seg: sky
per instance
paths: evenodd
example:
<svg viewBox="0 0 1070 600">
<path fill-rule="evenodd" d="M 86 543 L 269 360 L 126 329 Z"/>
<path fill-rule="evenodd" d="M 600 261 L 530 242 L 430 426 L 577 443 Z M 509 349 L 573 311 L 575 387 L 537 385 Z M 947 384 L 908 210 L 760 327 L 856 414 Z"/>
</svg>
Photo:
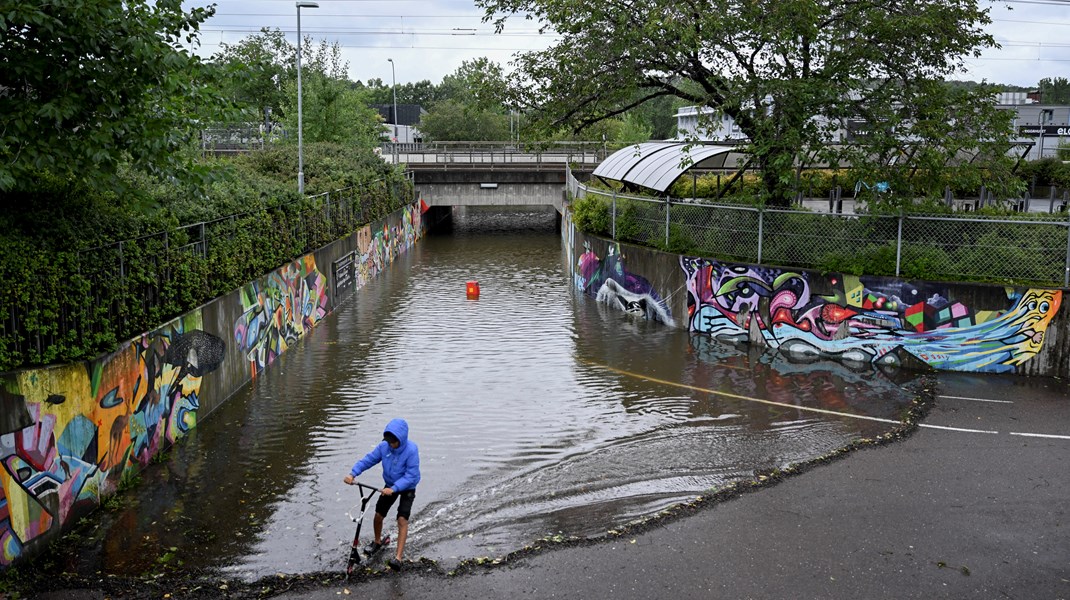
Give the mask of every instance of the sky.
<svg viewBox="0 0 1070 600">
<path fill-rule="evenodd" d="M 538 34 L 536 22 L 512 16 L 502 34 L 495 34 L 492 24 L 482 22 L 483 12 L 470 0 L 317 0 L 319 8 L 301 8 L 301 32 L 307 37 L 339 43 L 349 64 L 350 78 L 364 82 L 377 78 L 388 84 L 428 80 L 436 84 L 466 61 L 485 56 L 510 70 L 509 64 L 517 51 L 543 49 L 560 39 L 551 34 Z M 1032 87 L 1044 77 L 1070 77 L 1070 0 L 981 0 L 992 7 L 990 31 L 1002 48 L 985 51 L 982 57 L 969 60 L 969 69 L 955 78 Z M 200 55 L 208 56 L 220 50 L 220 43 L 233 43 L 266 27 L 280 29 L 296 44 L 297 12 L 294 0 L 216 0 L 217 14 L 202 26 Z M 207 0 L 184 0 L 186 9 L 213 4 Z"/>
</svg>

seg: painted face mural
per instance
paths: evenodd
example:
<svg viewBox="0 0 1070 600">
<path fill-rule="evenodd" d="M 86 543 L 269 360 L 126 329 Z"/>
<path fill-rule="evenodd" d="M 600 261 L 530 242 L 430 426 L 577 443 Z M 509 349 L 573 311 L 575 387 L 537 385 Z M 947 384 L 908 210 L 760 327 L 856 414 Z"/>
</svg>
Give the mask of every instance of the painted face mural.
<svg viewBox="0 0 1070 600">
<path fill-rule="evenodd" d="M 689 330 L 736 342 L 756 340 L 787 354 L 825 356 L 848 362 L 897 365 L 910 356 L 938 369 L 970 371 L 1008 372 L 1037 354 L 1043 344 L 1044 334 L 1061 302 L 1060 290 L 1029 290 L 1019 296 L 1009 292 L 1010 306 L 1006 311 L 974 311 L 961 303 L 948 300 L 948 291 L 932 283 L 926 288 L 889 279 L 834 276 L 812 282 L 811 275 L 774 269 L 727 265 L 706 259 L 681 257 L 681 266 L 687 278 Z"/>
<path fill-rule="evenodd" d="M 42 542 L 51 533 L 98 506 L 102 496 L 115 491 L 126 469 L 147 464 L 166 442 L 173 442 L 194 426 L 202 376 L 218 368 L 224 356 L 225 344 L 218 338 L 193 327 L 200 322 L 198 312 L 124 346 L 120 351 L 91 363 L 21 372 L 1 384 L 0 405 L 4 418 L 0 420 L 0 488 L 0 563 L 9 564 L 31 546 Z"/>
<path fill-rule="evenodd" d="M 668 324 L 672 323 L 671 311 L 646 279 L 626 271 L 617 244 L 610 244 L 605 261 L 600 260 L 588 245 L 584 254 L 579 258 L 574 282 L 577 288 L 594 297 L 599 301 L 612 305 L 626 312 L 638 314 L 647 319 Z"/>
</svg>

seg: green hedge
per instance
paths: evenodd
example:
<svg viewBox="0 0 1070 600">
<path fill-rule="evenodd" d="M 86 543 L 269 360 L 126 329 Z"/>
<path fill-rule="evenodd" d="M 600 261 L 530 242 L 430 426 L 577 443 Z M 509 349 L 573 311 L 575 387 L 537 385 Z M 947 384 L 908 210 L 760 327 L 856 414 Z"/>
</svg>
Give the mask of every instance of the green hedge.
<svg viewBox="0 0 1070 600">
<path fill-rule="evenodd" d="M 212 183 L 200 192 L 171 183 L 153 181 L 143 174 L 124 173 L 124 191 L 96 195 L 77 182 L 45 174 L 0 199 L 0 285 L 0 370 L 85 360 L 115 349 L 120 341 L 131 338 L 238 287 L 400 208 L 412 200 L 412 188 L 402 174 L 370 153 L 324 144 L 311 144 L 307 153 L 309 176 L 305 191 L 313 194 L 354 185 L 342 196 L 301 198 L 296 192 L 296 156 L 285 147 L 226 160 L 205 161 L 217 173 Z M 204 226 L 178 227 L 201 221 Z"/>
</svg>

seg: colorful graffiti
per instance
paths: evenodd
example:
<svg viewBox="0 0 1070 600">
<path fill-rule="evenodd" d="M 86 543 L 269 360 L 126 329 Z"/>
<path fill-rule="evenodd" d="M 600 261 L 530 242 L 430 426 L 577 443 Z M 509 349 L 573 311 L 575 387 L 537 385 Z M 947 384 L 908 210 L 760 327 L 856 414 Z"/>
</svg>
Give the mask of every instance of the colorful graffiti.
<svg viewBox="0 0 1070 600">
<path fill-rule="evenodd" d="M 67 525 L 94 509 L 104 497 L 115 492 L 123 479 L 148 464 L 163 449 L 188 433 L 197 423 L 203 377 L 221 367 L 227 347 L 222 339 L 203 330 L 200 308 L 92 362 L 22 371 L 0 376 L 0 566 L 6 566 L 49 541 Z M 240 290 L 243 311 L 231 330 L 242 353 L 247 357 L 255 375 L 325 316 L 329 307 L 326 280 L 310 254 L 268 275 L 263 286 L 253 283 Z M 370 226 L 358 233 L 364 275 L 374 274 L 418 239 L 421 209 L 416 203 L 403 210 L 399 225 L 382 227 L 373 235 Z M 225 397 L 234 390 L 214 390 Z"/>
<path fill-rule="evenodd" d="M 202 376 L 217 369 L 224 357 L 225 342 L 201 330 L 199 310 L 125 345 L 118 352 L 89 363 L 20 372 L 4 380 L 0 389 L 0 463 L 0 564 L 8 565 L 32 546 L 42 543 L 66 524 L 97 507 L 102 497 L 115 491 L 128 469 L 138 470 L 166 445 L 185 435 L 196 422 Z"/>
<path fill-rule="evenodd" d="M 417 241 L 421 225 L 421 203 L 416 203 L 402 212 L 401 222 L 392 228 L 385 223 L 373 233 L 371 226 L 362 227 L 356 234 L 358 259 L 356 272 L 356 288 L 361 288 L 369 281 L 377 276 L 383 268 Z"/>
<path fill-rule="evenodd" d="M 609 245 L 606 258 L 602 260 L 591 250 L 589 244 L 585 244 L 585 252 L 578 260 L 575 275 L 575 284 L 577 288 L 603 302 L 627 312 L 642 315 L 644 318 L 672 325 L 671 310 L 647 280 L 626 270 L 618 244 L 613 243 Z"/>
<path fill-rule="evenodd" d="M 318 269 L 313 255 L 307 255 L 268 275 L 262 287 L 258 281 L 244 286 L 241 291 L 243 313 L 233 327 L 234 339 L 246 357 L 254 374 L 261 372 L 327 314 L 328 304 L 326 278 Z"/>
<path fill-rule="evenodd" d="M 1045 332 L 1061 303 L 1060 290 L 1007 290 L 1010 305 L 1006 310 L 982 311 L 948 299 L 948 291 L 937 284 L 916 285 L 895 280 L 834 275 L 812 283 L 812 275 L 753 266 L 727 265 L 706 259 L 682 257 L 680 263 L 688 282 L 688 329 L 722 339 L 763 343 L 788 354 L 829 356 L 847 362 L 899 364 L 909 356 L 940 370 L 1010 372 L 1037 354 L 1043 345 Z M 817 283 L 825 293 L 815 293 L 811 287 Z"/>
</svg>

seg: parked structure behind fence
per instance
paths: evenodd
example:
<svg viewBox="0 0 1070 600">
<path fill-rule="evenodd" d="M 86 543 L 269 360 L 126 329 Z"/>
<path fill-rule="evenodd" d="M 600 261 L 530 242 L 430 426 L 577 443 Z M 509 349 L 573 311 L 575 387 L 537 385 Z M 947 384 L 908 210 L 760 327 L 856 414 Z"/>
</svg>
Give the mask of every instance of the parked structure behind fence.
<svg viewBox="0 0 1070 600">
<path fill-rule="evenodd" d="M 574 199 L 595 198 L 604 203 L 609 215 L 608 234 L 612 239 L 733 261 L 834 271 L 849 265 L 866 267 L 866 273 L 953 281 L 985 281 L 1070 287 L 1070 218 L 1067 213 L 1035 214 L 1018 218 L 901 213 L 894 215 L 825 212 L 710 203 L 689 199 L 643 197 L 590 187 L 578 181 L 570 170 L 567 180 L 568 194 Z"/>
</svg>

